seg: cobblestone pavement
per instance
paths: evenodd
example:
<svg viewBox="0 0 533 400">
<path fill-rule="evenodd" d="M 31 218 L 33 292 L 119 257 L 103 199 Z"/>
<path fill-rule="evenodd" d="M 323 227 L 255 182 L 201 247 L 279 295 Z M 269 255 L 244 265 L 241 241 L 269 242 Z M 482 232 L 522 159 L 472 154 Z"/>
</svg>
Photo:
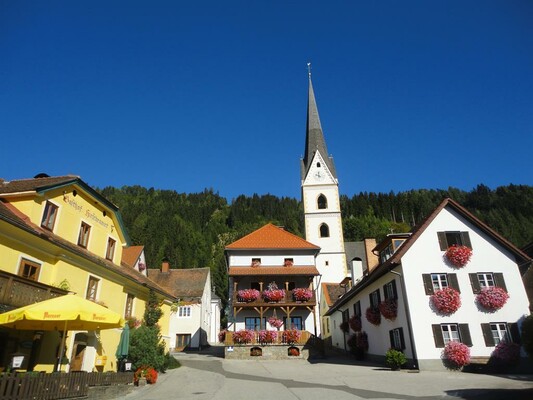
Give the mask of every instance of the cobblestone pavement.
<svg viewBox="0 0 533 400">
<path fill-rule="evenodd" d="M 381 399 L 429 400 L 438 399 L 469 399 L 490 400 L 494 399 L 533 400 L 533 375 L 503 375 L 499 376 L 456 372 L 423 372 L 415 373 L 407 371 L 393 372 L 380 366 L 364 365 L 354 365 L 351 360 L 340 357 L 335 357 L 309 362 L 303 360 L 271 361 L 264 360 L 258 361 L 226 360 L 211 352 L 200 354 L 175 354 L 182 367 L 160 375 L 157 384 L 137 388 L 121 400 L 166 400 L 175 399 L 220 400 L 224 399 L 239 400 L 267 400 L 304 399 L 308 400 Z"/>
</svg>

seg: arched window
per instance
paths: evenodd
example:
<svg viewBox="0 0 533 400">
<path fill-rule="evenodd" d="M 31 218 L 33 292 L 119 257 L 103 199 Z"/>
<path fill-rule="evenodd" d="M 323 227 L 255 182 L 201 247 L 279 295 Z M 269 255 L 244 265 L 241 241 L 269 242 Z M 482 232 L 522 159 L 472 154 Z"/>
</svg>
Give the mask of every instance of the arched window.
<svg viewBox="0 0 533 400">
<path fill-rule="evenodd" d="M 320 225 L 320 237 L 329 237 L 329 228 L 327 224 L 324 223 Z"/>
<path fill-rule="evenodd" d="M 320 194 L 317 200 L 318 208 L 319 209 L 327 209 L 327 199 L 325 195 L 321 194 Z"/>
</svg>

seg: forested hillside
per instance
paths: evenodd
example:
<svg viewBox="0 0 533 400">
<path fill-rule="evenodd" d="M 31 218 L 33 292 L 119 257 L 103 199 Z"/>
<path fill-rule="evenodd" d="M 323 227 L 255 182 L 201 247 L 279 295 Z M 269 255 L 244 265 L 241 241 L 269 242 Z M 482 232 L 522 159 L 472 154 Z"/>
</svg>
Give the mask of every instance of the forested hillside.
<svg viewBox="0 0 533 400">
<path fill-rule="evenodd" d="M 148 267 L 156 268 L 164 257 L 169 258 L 172 268 L 183 268 L 210 267 L 217 294 L 225 301 L 227 290 L 226 268 L 223 252 L 226 245 L 268 222 L 283 226 L 292 233 L 303 236 L 303 210 L 299 200 L 269 195 L 240 196 L 230 203 L 212 190 L 191 194 L 178 193 L 174 191 L 149 189 L 138 186 L 117 188 L 109 187 L 99 191 L 119 207 L 133 244 L 144 244 Z M 345 241 L 354 241 L 369 237 L 383 238 L 387 233 L 407 231 L 431 212 L 443 198 L 450 197 L 457 201 L 507 239 L 519 247 L 533 241 L 533 187 L 521 185 L 502 186 L 494 190 L 480 184 L 474 191 L 467 192 L 452 188 L 445 190 L 415 190 L 397 193 L 360 193 L 351 197 L 341 196 Z"/>
</svg>

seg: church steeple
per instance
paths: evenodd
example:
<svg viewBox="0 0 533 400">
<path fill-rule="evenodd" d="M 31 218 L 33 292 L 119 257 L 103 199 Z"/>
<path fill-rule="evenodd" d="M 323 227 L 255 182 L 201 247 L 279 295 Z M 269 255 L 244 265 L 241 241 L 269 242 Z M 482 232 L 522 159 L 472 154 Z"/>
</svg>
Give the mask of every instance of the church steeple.
<svg viewBox="0 0 533 400">
<path fill-rule="evenodd" d="M 311 75 L 309 71 L 308 107 L 307 110 L 307 116 L 306 137 L 304 154 L 301 165 L 301 179 L 304 180 L 308 173 L 312 161 L 316 152 L 320 152 L 321 155 L 334 179 L 337 179 L 333 158 L 329 156 L 322 129 L 311 79 Z"/>
</svg>

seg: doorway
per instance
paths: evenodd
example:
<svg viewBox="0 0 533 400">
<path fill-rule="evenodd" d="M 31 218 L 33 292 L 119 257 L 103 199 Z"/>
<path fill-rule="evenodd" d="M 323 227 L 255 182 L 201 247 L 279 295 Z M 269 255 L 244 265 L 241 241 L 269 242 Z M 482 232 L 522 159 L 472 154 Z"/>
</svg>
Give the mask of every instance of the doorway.
<svg viewBox="0 0 533 400">
<path fill-rule="evenodd" d="M 175 351 L 182 351 L 190 345 L 191 339 L 191 334 L 176 334 L 176 342 Z"/>
<path fill-rule="evenodd" d="M 84 357 L 87 344 L 88 337 L 86 333 L 77 333 L 74 339 L 72 355 L 71 356 L 70 371 L 82 371 Z"/>
</svg>

